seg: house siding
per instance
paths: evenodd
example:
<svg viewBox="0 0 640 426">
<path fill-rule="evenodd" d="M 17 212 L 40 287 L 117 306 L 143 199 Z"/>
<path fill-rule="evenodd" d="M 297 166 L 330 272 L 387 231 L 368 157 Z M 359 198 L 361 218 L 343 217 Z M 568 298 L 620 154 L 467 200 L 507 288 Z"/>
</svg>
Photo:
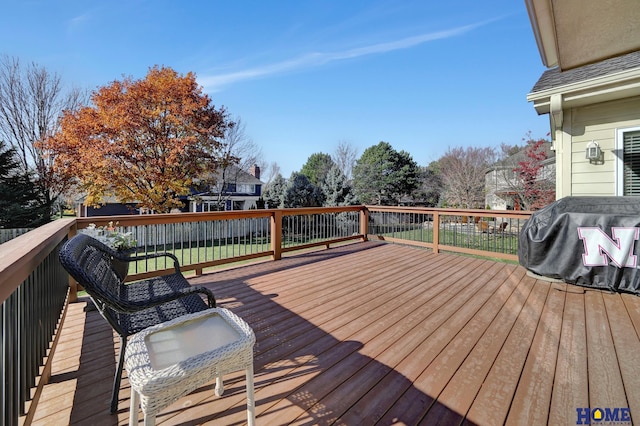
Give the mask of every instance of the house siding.
<svg viewBox="0 0 640 426">
<path fill-rule="evenodd" d="M 563 167 L 563 179 L 559 180 L 556 189 L 557 197 L 594 195 L 601 196 L 616 196 L 616 133 L 618 129 L 635 127 L 640 126 L 640 96 L 621 100 L 606 102 L 565 110 L 562 134 L 557 135 L 556 141 L 558 145 L 556 153 L 558 158 L 557 164 Z M 585 157 L 586 145 L 593 140 L 597 141 L 604 154 L 604 164 L 591 164 Z"/>
</svg>

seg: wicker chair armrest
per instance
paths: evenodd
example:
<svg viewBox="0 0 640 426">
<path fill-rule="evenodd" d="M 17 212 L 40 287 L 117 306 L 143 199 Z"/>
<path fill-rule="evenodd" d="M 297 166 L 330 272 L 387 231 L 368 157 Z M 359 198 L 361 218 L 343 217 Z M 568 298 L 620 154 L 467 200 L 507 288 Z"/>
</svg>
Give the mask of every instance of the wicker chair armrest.
<svg viewBox="0 0 640 426">
<path fill-rule="evenodd" d="M 125 255 L 117 256 L 118 259 L 124 261 L 133 262 L 137 261 L 163 257 L 168 257 L 173 260 L 175 271 L 180 274 L 180 266 L 178 258 L 174 254 L 167 252 L 160 252 L 158 253 L 139 254 Z"/>
<path fill-rule="evenodd" d="M 123 299 L 116 300 L 112 298 L 103 299 L 108 306 L 114 310 L 123 313 L 131 314 L 145 309 L 150 308 L 185 297 L 195 294 L 203 294 L 207 296 L 207 304 L 211 307 L 216 307 L 215 297 L 209 289 L 199 286 L 191 286 L 179 290 L 174 293 L 156 297 L 156 298 L 137 301 L 121 300 Z"/>
</svg>

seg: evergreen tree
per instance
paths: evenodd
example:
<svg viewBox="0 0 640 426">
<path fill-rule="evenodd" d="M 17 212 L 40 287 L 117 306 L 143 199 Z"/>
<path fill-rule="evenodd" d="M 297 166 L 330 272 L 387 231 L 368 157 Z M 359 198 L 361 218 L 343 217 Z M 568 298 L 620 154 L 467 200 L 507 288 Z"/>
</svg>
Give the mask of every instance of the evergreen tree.
<svg viewBox="0 0 640 426">
<path fill-rule="evenodd" d="M 321 187 L 329 171 L 335 164 L 330 155 L 323 153 L 313 153 L 308 159 L 299 172 L 306 176 L 313 185 Z"/>
<path fill-rule="evenodd" d="M 293 172 L 288 182 L 284 196 L 284 208 L 315 207 L 323 206 L 324 195 L 319 187 L 312 184 L 305 174 Z"/>
<path fill-rule="evenodd" d="M 366 204 L 391 205 L 397 205 L 403 196 L 408 196 L 418 185 L 418 166 L 407 151 L 395 151 L 388 142 L 381 142 L 376 145 L 366 149 L 356 163 L 353 171 L 354 177 L 354 190 L 360 201 Z"/>
<path fill-rule="evenodd" d="M 261 195 L 256 202 L 255 208 L 258 209 L 265 209 L 266 207 L 266 202 L 265 200 Z"/>
<path fill-rule="evenodd" d="M 48 204 L 42 200 L 29 176 L 23 173 L 17 160 L 15 150 L 7 148 L 4 143 L 0 141 L 0 228 L 28 228 L 37 227 L 50 221 Z"/>
<path fill-rule="evenodd" d="M 284 196 L 287 182 L 279 172 L 265 188 L 263 193 L 263 197 L 265 202 L 265 207 L 270 209 L 277 208 L 284 208 Z"/>
<path fill-rule="evenodd" d="M 324 202 L 324 207 L 345 206 L 354 205 L 358 203 L 357 198 L 353 192 L 353 189 L 346 177 L 338 165 L 334 165 L 329 171 L 325 179 L 323 190 L 326 198 Z M 352 214 L 344 212 L 336 215 L 335 220 L 335 225 L 342 234 L 349 233 L 358 232 L 358 224 Z"/>
<path fill-rule="evenodd" d="M 324 206 L 345 206 L 357 204 L 357 199 L 353 192 L 353 189 L 347 180 L 347 179 L 339 167 L 334 165 L 329 171 L 326 176 L 325 181 L 322 187 L 325 197 Z"/>
</svg>

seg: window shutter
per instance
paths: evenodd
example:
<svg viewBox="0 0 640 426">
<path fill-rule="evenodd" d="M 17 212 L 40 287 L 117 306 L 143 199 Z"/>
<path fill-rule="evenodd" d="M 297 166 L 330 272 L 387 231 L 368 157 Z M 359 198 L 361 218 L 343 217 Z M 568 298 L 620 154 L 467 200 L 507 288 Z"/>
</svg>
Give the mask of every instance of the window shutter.
<svg viewBox="0 0 640 426">
<path fill-rule="evenodd" d="M 640 131 L 635 131 L 624 133 L 623 147 L 624 151 L 624 196 L 640 196 Z"/>
</svg>

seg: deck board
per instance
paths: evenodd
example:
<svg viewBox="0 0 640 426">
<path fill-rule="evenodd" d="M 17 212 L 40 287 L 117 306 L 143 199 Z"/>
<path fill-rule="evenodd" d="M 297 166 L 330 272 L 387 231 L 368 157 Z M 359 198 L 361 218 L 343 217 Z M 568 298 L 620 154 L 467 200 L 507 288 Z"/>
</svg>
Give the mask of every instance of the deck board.
<svg viewBox="0 0 640 426">
<path fill-rule="evenodd" d="M 524 270 L 519 268 L 508 278 L 508 285 L 515 287 L 513 291 L 480 339 L 466 356 L 465 360 L 455 373 L 439 397 L 440 404 L 433 406 L 427 414 L 427 418 L 434 419 L 434 423 L 447 424 L 457 424 L 469 410 L 475 399 L 498 354 L 507 338 L 533 286 L 534 280 L 524 276 Z"/>
<path fill-rule="evenodd" d="M 381 420 L 383 424 L 391 419 L 402 418 L 412 424 L 418 423 L 434 402 L 431 398 L 427 399 L 421 398 L 419 394 L 425 394 L 435 398 L 440 391 L 440 387 L 432 382 L 433 378 L 426 371 L 435 371 L 449 366 L 436 362 L 439 355 L 473 317 L 477 311 L 489 298 L 495 290 L 498 282 L 508 275 L 507 265 L 488 262 L 474 269 L 477 273 L 474 280 L 456 293 L 454 297 L 430 318 L 429 325 L 434 330 L 429 330 L 430 334 L 410 356 L 406 357 L 398 367 L 399 371 L 406 372 L 412 385 L 405 393 L 403 398 L 394 404 Z M 499 279 L 492 279 L 497 275 Z M 412 399 L 417 402 L 411 403 Z"/>
<path fill-rule="evenodd" d="M 607 315 L 602 293 L 588 291 L 585 295 L 585 308 L 588 313 L 586 317 L 588 374 L 589 380 L 589 392 L 590 406 L 599 408 L 627 406 L 626 399 L 622 382 L 621 372 L 612 339 L 610 326 Z"/>
<path fill-rule="evenodd" d="M 563 320 L 557 359 L 554 385 L 549 416 L 549 424 L 571 424 L 576 423 L 576 408 L 589 406 L 586 331 L 584 297 L 585 291 L 580 288 L 567 286 L 566 300 L 563 315 Z"/>
<path fill-rule="evenodd" d="M 424 383 L 424 390 L 431 395 L 437 396 L 441 404 L 429 411 L 430 417 L 445 418 L 444 414 L 437 414 L 442 404 L 449 406 L 455 404 L 459 394 L 466 390 L 449 386 L 449 391 L 453 393 L 453 398 L 442 398 L 442 394 L 458 371 L 463 366 L 469 355 L 469 348 L 474 348 L 483 336 L 509 298 L 516 286 L 514 281 L 508 280 L 509 285 L 501 285 L 481 308 L 473 316 L 447 346 L 421 375 L 420 382 Z M 513 267 L 502 271 L 504 275 L 496 277 L 500 279 L 515 272 Z M 492 342 L 493 346 L 497 342 Z"/>
<path fill-rule="evenodd" d="M 634 329 L 629 316 L 623 311 L 618 308 L 620 301 L 620 295 L 610 294 L 603 294 L 605 305 L 614 343 L 614 347 L 622 377 L 625 394 L 633 396 L 626 401 L 634 411 L 640 411 L 640 374 L 638 374 L 638 363 L 640 351 L 640 340 Z"/>
<path fill-rule="evenodd" d="M 345 424 L 349 425 L 398 424 L 575 424 L 578 407 L 629 407 L 633 419 L 640 422 L 640 379 L 636 366 L 640 345 L 640 298 L 533 279 L 518 265 L 447 254 L 433 254 L 429 250 L 377 242 L 359 243 L 192 277 L 190 282 L 207 286 L 214 292 L 219 305 L 230 309 L 250 323 L 257 337 L 254 365 L 257 424 Z M 71 304 L 54 359 L 51 380 L 43 392 L 33 424 L 127 425 L 130 390 L 126 374 L 122 381 L 118 414 L 110 415 L 108 409 L 119 344 L 118 339 L 97 312 L 83 312 L 84 302 Z M 213 395 L 213 383 L 208 383 L 164 410 L 157 418 L 159 425 L 245 424 L 245 376 L 240 372 L 225 376 L 225 394 L 220 399 Z"/>
<path fill-rule="evenodd" d="M 468 420 L 476 424 L 490 425 L 497 424 L 503 424 L 506 418 L 528 353 L 530 349 L 537 325 L 543 309 L 550 285 L 544 282 L 537 282 L 507 339 L 496 359 L 483 385 L 467 415 Z"/>
<path fill-rule="evenodd" d="M 550 289 L 546 303 L 544 308 L 523 369 L 519 385 L 514 396 L 507 420 L 507 425 L 538 424 L 544 424 L 548 422 L 548 416 L 555 374 L 562 321 L 562 315 L 565 303 L 566 285 L 553 284 Z"/>
</svg>

